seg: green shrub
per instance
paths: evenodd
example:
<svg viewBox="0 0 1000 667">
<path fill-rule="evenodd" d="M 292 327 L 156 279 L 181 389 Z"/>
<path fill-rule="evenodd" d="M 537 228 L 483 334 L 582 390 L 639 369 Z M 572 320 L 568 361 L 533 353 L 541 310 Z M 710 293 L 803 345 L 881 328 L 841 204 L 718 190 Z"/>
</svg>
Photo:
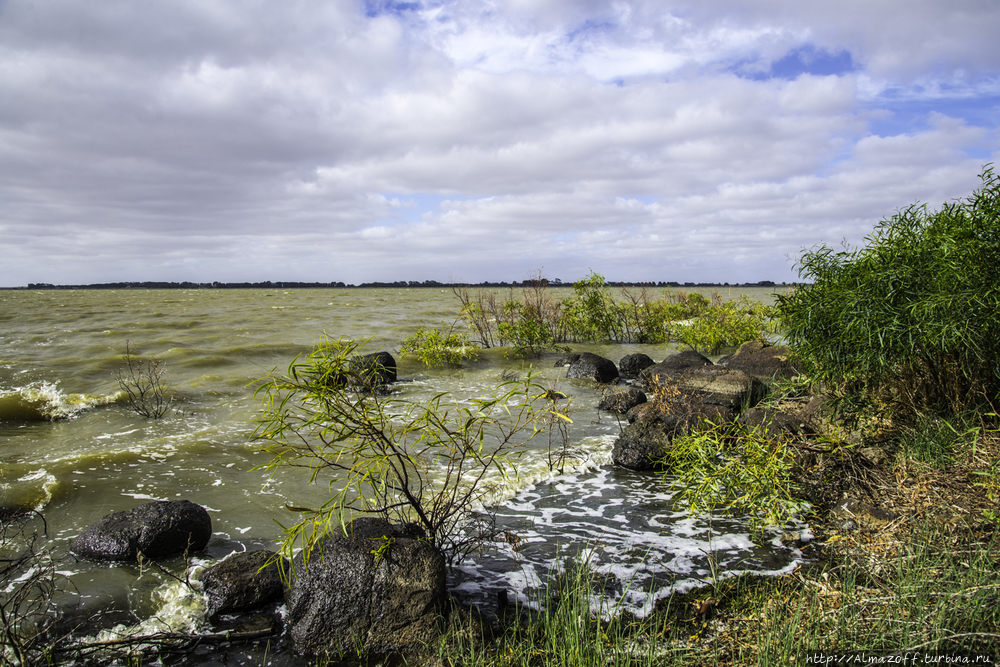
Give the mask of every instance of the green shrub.
<svg viewBox="0 0 1000 667">
<path fill-rule="evenodd" d="M 429 367 L 438 367 L 448 365 L 458 365 L 467 360 L 474 361 L 478 359 L 478 347 L 473 344 L 464 336 L 454 332 L 444 333 L 435 329 L 429 330 L 421 329 L 408 337 L 401 343 L 400 352 L 403 356 L 413 356 L 417 358 Z"/>
<path fill-rule="evenodd" d="M 622 313 L 607 287 L 603 276 L 592 271 L 587 277 L 575 282 L 573 286 L 574 296 L 563 301 L 561 305 L 561 314 L 565 328 L 574 339 L 582 341 L 620 341 L 622 332 Z"/>
<path fill-rule="evenodd" d="M 665 477 L 676 491 L 675 499 L 689 512 L 698 513 L 724 510 L 747 516 L 753 529 L 762 529 L 772 526 L 783 527 L 805 507 L 796 497 L 797 490 L 792 481 L 790 441 L 789 436 L 769 437 L 765 428 L 754 428 L 736 423 L 717 425 L 704 421 L 700 427 L 693 428 L 689 434 L 674 436 L 668 451 L 658 463 L 665 468 Z"/>
<path fill-rule="evenodd" d="M 933 213 L 924 205 L 912 205 L 878 224 L 862 248 L 837 252 L 823 245 L 803 253 L 798 262 L 799 275 L 809 283 L 777 299 L 785 336 L 812 375 L 834 394 L 842 415 L 851 423 L 868 414 L 888 415 L 904 424 L 929 416 L 951 417 L 996 400 L 1000 389 L 1000 180 L 988 166 L 981 175 L 982 185 L 967 199 L 946 204 Z"/>
<path fill-rule="evenodd" d="M 701 313 L 688 322 L 677 322 L 670 326 L 670 333 L 677 342 L 692 349 L 718 355 L 724 348 L 735 347 L 749 341 L 764 339 L 770 334 L 776 332 L 776 325 L 773 319 L 774 308 L 753 301 L 744 294 L 737 299 L 723 304 L 705 305 L 699 301 L 691 310 Z"/>
</svg>

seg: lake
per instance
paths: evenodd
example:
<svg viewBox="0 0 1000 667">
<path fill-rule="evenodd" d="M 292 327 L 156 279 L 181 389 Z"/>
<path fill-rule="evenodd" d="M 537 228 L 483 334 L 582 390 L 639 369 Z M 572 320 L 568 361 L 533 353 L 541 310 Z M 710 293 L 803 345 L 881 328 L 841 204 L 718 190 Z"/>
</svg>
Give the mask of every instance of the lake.
<svg viewBox="0 0 1000 667">
<path fill-rule="evenodd" d="M 0 501 L 7 505 L 28 505 L 43 513 L 48 527 L 46 543 L 75 587 L 56 601 L 70 614 L 109 612 L 109 619 L 177 631 L 208 630 L 200 597 L 159 571 L 76 561 L 67 551 L 70 543 L 84 528 L 109 513 L 154 500 L 188 499 L 208 508 L 215 532 L 206 552 L 187 563 L 178 558 L 163 565 L 182 578 L 235 551 L 276 546 L 283 525 L 296 520 L 286 506 L 318 506 L 329 495 L 325 483 L 308 485 L 308 471 L 283 469 L 273 474 L 253 469 L 270 460 L 250 438 L 260 406 L 252 384 L 276 368 L 280 372 L 324 338 L 369 339 L 365 351 L 389 350 L 398 360 L 400 381 L 393 390 L 417 402 L 444 391 L 461 400 L 482 396 L 499 383 L 504 372 L 524 373 L 532 365 L 541 382 L 570 396 L 573 422 L 567 434 L 576 459 L 562 471 L 550 469 L 544 446 L 529 447 L 519 465 L 519 476 L 503 489 L 494 508 L 501 523 L 522 537 L 518 552 L 505 547 L 464 562 L 451 573 L 451 590 L 464 601 L 489 607 L 501 588 L 526 600 L 531 589 L 574 558 L 584 557 L 609 582 L 594 601 L 606 614 L 624 609 L 642 616 L 672 591 L 689 589 L 719 575 L 749 570 L 776 574 L 790 571 L 802 556 L 776 538 L 755 542 L 741 521 L 716 517 L 691 517 L 673 507 L 668 487 L 659 475 L 639 474 L 610 465 L 610 452 L 621 426 L 618 418 L 595 409 L 602 392 L 588 381 L 565 379 L 566 369 L 554 366 L 557 353 L 530 360 L 508 359 L 494 348 L 463 368 L 431 369 L 397 354 L 400 341 L 420 328 L 452 325 L 460 304 L 449 289 L 313 289 L 179 290 L 0 290 Z M 113 372 L 121 366 L 127 340 L 144 357 L 161 359 L 174 410 L 160 420 L 144 420 L 125 405 Z M 643 352 L 658 361 L 675 350 L 665 345 L 572 345 L 574 352 L 591 351 L 617 361 L 628 353 Z M 759 301 L 772 302 L 771 289 L 743 290 Z"/>
</svg>

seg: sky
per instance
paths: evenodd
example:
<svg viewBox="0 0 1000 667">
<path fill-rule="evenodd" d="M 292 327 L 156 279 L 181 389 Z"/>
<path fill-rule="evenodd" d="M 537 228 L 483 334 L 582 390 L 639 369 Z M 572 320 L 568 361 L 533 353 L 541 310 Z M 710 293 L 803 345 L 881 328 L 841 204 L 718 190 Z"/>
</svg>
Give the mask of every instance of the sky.
<svg viewBox="0 0 1000 667">
<path fill-rule="evenodd" d="M 99 0 L 0 0 L 0 286 L 148 281 L 521 281 L 536 274 L 569 282 L 596 271 L 612 281 L 738 282 L 797 280 L 796 258 L 816 244 L 859 246 L 879 221 L 914 203 L 940 204 L 970 195 L 1000 148 L 1000 3 L 995 0 L 730 0 L 324 0 Z"/>
</svg>

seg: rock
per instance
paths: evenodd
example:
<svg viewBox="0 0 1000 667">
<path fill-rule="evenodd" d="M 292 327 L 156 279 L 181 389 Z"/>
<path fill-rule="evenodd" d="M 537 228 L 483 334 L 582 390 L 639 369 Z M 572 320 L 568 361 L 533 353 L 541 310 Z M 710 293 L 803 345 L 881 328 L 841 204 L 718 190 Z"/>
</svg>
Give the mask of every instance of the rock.
<svg viewBox="0 0 1000 667">
<path fill-rule="evenodd" d="M 726 363 L 727 367 L 740 370 L 762 382 L 769 384 L 776 379 L 789 379 L 799 373 L 790 360 L 791 351 L 785 346 L 773 345 L 763 341 L 751 341 L 741 345 Z"/>
<path fill-rule="evenodd" d="M 659 385 L 666 390 L 654 386 L 657 400 L 689 400 L 724 406 L 737 410 L 755 405 L 766 395 L 767 387 L 758 380 L 737 369 L 712 365 L 702 365 L 689 367 L 669 377 L 665 372 L 658 375 L 651 375 L 650 383 L 666 383 Z"/>
<path fill-rule="evenodd" d="M 615 443 L 612 452 L 612 460 L 615 464 L 635 470 L 659 470 L 662 466 L 656 462 L 663 457 L 677 435 L 690 433 L 703 426 L 706 420 L 716 425 L 733 421 L 736 415 L 729 407 L 699 402 L 657 402 L 644 403 L 632 408 L 627 414 L 629 425 L 624 428 Z"/>
<path fill-rule="evenodd" d="M 610 383 L 619 377 L 618 369 L 612 361 L 595 354 L 585 352 L 572 362 L 567 372 L 567 378 L 577 378 L 590 379 L 600 383 Z"/>
<path fill-rule="evenodd" d="M 751 408 L 741 415 L 737 421 L 752 428 L 762 431 L 765 436 L 770 439 L 776 438 L 783 434 L 800 435 L 810 435 L 816 433 L 812 426 L 804 420 L 802 415 L 781 410 L 758 408 Z"/>
<path fill-rule="evenodd" d="M 88 560 L 125 562 L 136 561 L 139 555 L 152 559 L 164 558 L 204 550 L 212 534 L 211 519 L 204 508 L 187 500 L 174 501 L 156 501 L 128 510 L 111 513 L 89 527 L 72 543 L 71 550 L 80 557 Z"/>
<path fill-rule="evenodd" d="M 358 375 L 362 386 L 373 388 L 379 388 L 397 381 L 397 365 L 392 355 L 388 352 L 381 351 L 374 353 L 358 356 L 351 359 L 349 366 L 349 370 Z"/>
<path fill-rule="evenodd" d="M 34 511 L 29 507 L 24 505 L 10 504 L 0 504 L 0 523 L 20 518 Z"/>
<path fill-rule="evenodd" d="M 581 355 L 577 353 L 572 353 L 562 357 L 561 357 L 554 362 L 554 367 L 564 367 L 569 366 L 579 359 Z"/>
<path fill-rule="evenodd" d="M 641 353 L 627 355 L 620 360 L 618 368 L 622 377 L 630 378 L 637 378 L 644 369 L 656 364 L 649 356 Z"/>
<path fill-rule="evenodd" d="M 677 419 L 671 420 L 668 415 L 665 419 L 639 419 L 625 428 L 614 444 L 612 452 L 612 461 L 617 465 L 634 470 L 645 471 L 658 469 L 657 460 L 663 457 L 678 429 Z"/>
<path fill-rule="evenodd" d="M 736 410 L 756 405 L 767 393 L 767 387 L 757 379 L 731 367 L 713 367 L 690 368 L 683 376 L 682 391 L 695 391 L 702 395 L 706 403 L 721 405 Z"/>
<path fill-rule="evenodd" d="M 394 526 L 381 519 L 362 517 L 349 524 L 350 535 L 335 534 L 327 537 L 315 550 L 306 566 L 301 555 L 294 560 L 292 584 L 286 595 L 288 633 L 296 652 L 318 656 L 326 655 L 407 653 L 420 650 L 435 639 L 437 623 L 446 606 L 445 561 L 443 554 L 409 527 Z"/>
<path fill-rule="evenodd" d="M 603 410 L 620 414 L 625 414 L 638 405 L 648 402 L 645 393 L 638 389 L 633 387 L 614 387 L 606 391 L 597 406 L 599 410 Z"/>
<path fill-rule="evenodd" d="M 251 611 L 283 598 L 284 588 L 281 579 L 277 552 L 265 550 L 260 550 L 233 554 L 204 571 L 200 579 L 207 598 L 206 612 L 209 618 L 226 613 L 241 613 Z"/>
<path fill-rule="evenodd" d="M 686 371 L 692 368 L 714 365 L 709 359 L 697 352 L 689 350 L 671 355 L 659 363 L 643 369 L 640 373 L 640 384 L 650 390 L 658 385 L 665 385 L 674 381 Z"/>
</svg>

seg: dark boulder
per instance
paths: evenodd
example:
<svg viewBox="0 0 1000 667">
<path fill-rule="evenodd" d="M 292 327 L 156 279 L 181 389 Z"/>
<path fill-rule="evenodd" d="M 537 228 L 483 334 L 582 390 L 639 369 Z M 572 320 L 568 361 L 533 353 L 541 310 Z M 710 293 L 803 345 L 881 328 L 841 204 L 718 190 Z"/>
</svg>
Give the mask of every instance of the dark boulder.
<svg viewBox="0 0 1000 667">
<path fill-rule="evenodd" d="M 570 366 L 582 356 L 578 353 L 570 353 L 563 357 L 561 357 L 554 362 L 554 367 L 563 367 Z"/>
<path fill-rule="evenodd" d="M 613 462 L 617 465 L 634 470 L 645 471 L 658 469 L 657 461 L 664 456 L 678 430 L 678 420 L 668 415 L 660 415 L 659 418 L 639 418 L 624 429 L 614 444 L 611 456 Z"/>
<path fill-rule="evenodd" d="M 608 383 L 616 380 L 619 376 L 618 370 L 614 363 L 608 359 L 586 351 L 570 364 L 566 378 L 573 378 L 590 379 L 600 383 Z"/>
<path fill-rule="evenodd" d="M 128 510 L 111 513 L 89 527 L 72 543 L 71 550 L 80 557 L 88 560 L 125 562 L 136 561 L 139 555 L 152 559 L 164 558 L 204 550 L 212 534 L 211 520 L 205 508 L 186 500 L 174 501 L 156 501 Z"/>
<path fill-rule="evenodd" d="M 370 388 L 379 388 L 397 381 L 397 365 L 395 360 L 389 352 L 381 351 L 374 353 L 358 356 L 351 359 L 349 366 L 349 370 L 356 375 L 358 383 L 362 386 Z"/>
<path fill-rule="evenodd" d="M 637 378 L 644 369 L 656 364 L 649 356 L 641 353 L 627 355 L 620 360 L 619 365 L 619 371 L 622 377 L 629 378 Z"/>
<path fill-rule="evenodd" d="M 706 423 L 717 424 L 732 422 L 736 414 L 728 407 L 701 402 L 695 396 L 693 400 L 659 401 L 643 403 L 631 409 L 627 414 L 628 424 L 616 441 L 612 451 L 612 460 L 615 464 L 635 470 L 655 470 L 663 467 L 658 462 L 668 450 L 676 436 L 690 433 L 699 428 L 706 428 Z"/>
<path fill-rule="evenodd" d="M 598 409 L 620 414 L 626 414 L 633 408 L 648 401 L 645 393 L 638 389 L 633 387 L 613 387 L 606 391 L 598 404 Z"/>
<path fill-rule="evenodd" d="M 327 537 L 315 550 L 307 565 L 300 554 L 295 560 L 290 590 L 286 590 L 287 621 L 289 635 L 296 651 L 309 656 L 408 653 L 421 650 L 434 640 L 438 621 L 446 608 L 445 561 L 442 553 L 410 527 L 394 526 L 380 519 L 361 517 L 348 526 L 349 536 L 338 533 Z"/>
<path fill-rule="evenodd" d="M 206 612 L 209 618 L 222 614 L 248 612 L 282 599 L 284 594 L 284 589 L 280 574 L 280 556 L 273 551 L 260 550 L 233 554 L 205 570 L 199 578 L 207 598 Z"/>
</svg>

